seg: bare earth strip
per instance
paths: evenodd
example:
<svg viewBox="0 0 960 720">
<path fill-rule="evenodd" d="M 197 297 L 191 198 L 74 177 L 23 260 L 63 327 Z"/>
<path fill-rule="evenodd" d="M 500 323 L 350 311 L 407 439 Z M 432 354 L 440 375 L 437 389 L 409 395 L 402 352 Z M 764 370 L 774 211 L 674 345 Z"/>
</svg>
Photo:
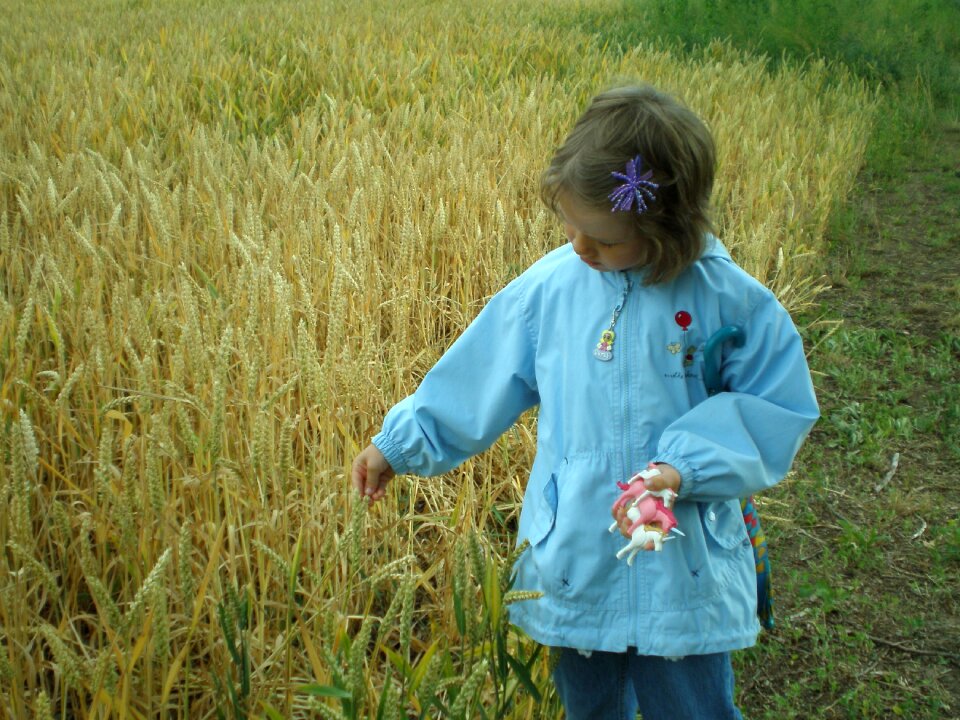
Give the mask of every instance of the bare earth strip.
<svg viewBox="0 0 960 720">
<path fill-rule="evenodd" d="M 960 126 L 944 127 L 899 176 L 889 177 L 862 175 L 851 221 L 830 257 L 833 287 L 822 297 L 825 314 L 807 330 L 823 416 L 800 456 L 794 476 L 765 499 L 777 577 L 778 628 L 745 657 L 740 689 L 746 717 L 960 717 L 960 439 Z"/>
</svg>

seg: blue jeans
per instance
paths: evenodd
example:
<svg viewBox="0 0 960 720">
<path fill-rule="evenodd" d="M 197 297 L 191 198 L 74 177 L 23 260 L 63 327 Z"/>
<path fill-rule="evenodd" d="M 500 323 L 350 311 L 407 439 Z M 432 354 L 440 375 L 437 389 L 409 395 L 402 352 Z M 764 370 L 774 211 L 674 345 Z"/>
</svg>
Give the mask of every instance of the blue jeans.
<svg viewBox="0 0 960 720">
<path fill-rule="evenodd" d="M 734 679 L 729 653 L 690 656 L 674 661 L 659 657 L 637 655 L 633 650 L 626 653 L 595 652 L 588 658 L 571 649 L 556 649 L 561 654 L 552 676 L 569 720 L 634 720 L 639 709 L 644 720 L 743 720 L 733 700 Z"/>
</svg>

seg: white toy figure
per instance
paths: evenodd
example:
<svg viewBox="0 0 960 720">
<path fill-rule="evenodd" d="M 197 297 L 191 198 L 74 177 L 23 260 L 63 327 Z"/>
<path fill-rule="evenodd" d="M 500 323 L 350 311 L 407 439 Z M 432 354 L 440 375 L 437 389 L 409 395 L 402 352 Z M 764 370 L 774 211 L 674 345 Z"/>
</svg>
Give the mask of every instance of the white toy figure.
<svg viewBox="0 0 960 720">
<path fill-rule="evenodd" d="M 625 507 L 627 517 L 632 521 L 627 531 L 631 539 L 629 543 L 616 554 L 618 559 L 629 553 L 627 563 L 632 566 L 632 561 L 637 552 L 651 544 L 654 551 L 661 551 L 663 542 L 673 538 L 667 534 L 672 531 L 684 535 L 676 528 L 677 522 L 671 508 L 676 497 L 676 493 L 668 488 L 660 491 L 647 490 L 644 481 L 662 474 L 652 462 L 647 469 L 633 476 L 627 484 L 617 483 L 623 492 L 613 506 L 614 513 L 619 509 Z M 619 525 L 615 521 L 608 529 L 613 533 Z"/>
</svg>

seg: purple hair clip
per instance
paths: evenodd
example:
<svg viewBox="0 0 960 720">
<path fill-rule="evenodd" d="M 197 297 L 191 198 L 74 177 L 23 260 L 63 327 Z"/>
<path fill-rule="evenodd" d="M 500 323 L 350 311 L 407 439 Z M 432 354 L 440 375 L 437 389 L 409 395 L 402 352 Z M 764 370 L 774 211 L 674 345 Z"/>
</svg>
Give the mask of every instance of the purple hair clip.
<svg viewBox="0 0 960 720">
<path fill-rule="evenodd" d="M 653 173 L 650 169 L 641 175 L 637 175 L 643 165 L 642 157 L 638 155 L 626 163 L 626 174 L 615 172 L 611 173 L 613 177 L 624 182 L 613 190 L 608 197 L 613 203 L 612 212 L 629 211 L 633 208 L 633 202 L 636 198 L 637 205 L 636 212 L 640 214 L 648 210 L 648 202 L 653 202 L 656 196 L 654 191 L 658 189 L 659 185 L 651 180 Z"/>
</svg>

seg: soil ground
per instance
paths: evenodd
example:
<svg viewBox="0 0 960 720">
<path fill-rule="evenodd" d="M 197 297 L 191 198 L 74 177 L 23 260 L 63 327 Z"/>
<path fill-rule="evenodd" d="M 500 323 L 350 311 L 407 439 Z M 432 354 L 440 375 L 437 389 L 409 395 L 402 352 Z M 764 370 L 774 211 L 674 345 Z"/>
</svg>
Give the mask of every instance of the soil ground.
<svg viewBox="0 0 960 720">
<path fill-rule="evenodd" d="M 774 564 L 778 627 L 742 660 L 739 682 L 745 717 L 893 717 L 960 718 L 960 368 L 960 124 L 944 125 L 901 174 L 884 177 L 863 173 L 847 219 L 829 259 L 831 289 L 822 296 L 817 316 L 801 319 L 807 338 L 823 416 L 800 453 L 793 476 L 762 500 Z"/>
</svg>

